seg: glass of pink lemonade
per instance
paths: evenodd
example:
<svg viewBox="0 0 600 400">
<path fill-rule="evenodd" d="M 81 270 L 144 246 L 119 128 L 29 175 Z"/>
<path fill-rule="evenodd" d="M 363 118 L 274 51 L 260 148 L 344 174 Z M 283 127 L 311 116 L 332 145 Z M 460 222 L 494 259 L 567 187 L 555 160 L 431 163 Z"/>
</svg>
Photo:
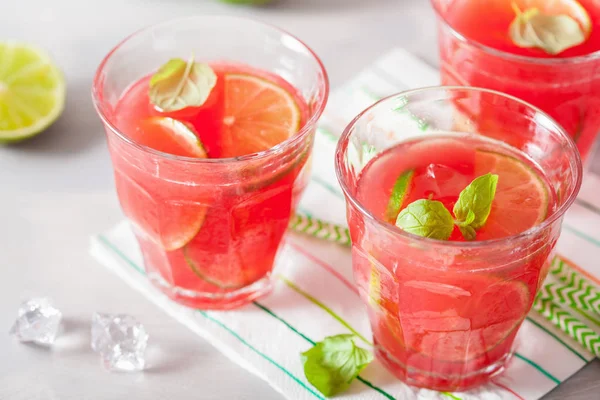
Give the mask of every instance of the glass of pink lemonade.
<svg viewBox="0 0 600 400">
<path fill-rule="evenodd" d="M 459 87 L 440 87 L 411 91 L 389 97 L 371 106 L 352 121 L 339 140 L 336 157 L 336 172 L 347 199 L 347 217 L 351 234 L 354 277 L 369 314 L 377 356 L 395 375 L 409 384 L 438 390 L 457 391 L 481 384 L 502 370 L 512 354 L 514 339 L 547 273 L 551 256 L 560 232 L 563 215 L 574 200 L 581 184 L 582 168 L 576 145 L 562 127 L 540 110 L 513 97 L 489 90 Z"/>
<path fill-rule="evenodd" d="M 127 38 L 109 53 L 100 66 L 94 79 L 93 96 L 99 114 L 105 125 L 119 200 L 138 240 L 148 277 L 169 296 L 180 303 L 201 309 L 228 309 L 242 305 L 269 291 L 271 273 L 292 213 L 306 184 L 316 122 L 324 108 L 328 94 L 328 80 L 323 65 L 311 49 L 294 37 L 274 27 L 250 20 L 232 17 L 202 16 L 165 22 L 142 30 Z"/>
<path fill-rule="evenodd" d="M 560 123 L 576 142 L 584 160 L 589 159 L 600 127 L 600 8 L 596 0 L 431 0 L 439 18 L 439 39 L 441 76 L 443 85 L 459 85 L 481 87 L 500 91 L 520 98 L 540 108 Z"/>
</svg>

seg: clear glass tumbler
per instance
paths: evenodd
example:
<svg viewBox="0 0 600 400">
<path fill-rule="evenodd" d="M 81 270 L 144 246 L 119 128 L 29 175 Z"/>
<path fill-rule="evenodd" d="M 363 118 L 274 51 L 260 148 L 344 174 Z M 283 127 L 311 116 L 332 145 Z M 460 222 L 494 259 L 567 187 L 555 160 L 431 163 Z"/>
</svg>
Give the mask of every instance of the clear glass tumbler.
<svg viewBox="0 0 600 400">
<path fill-rule="evenodd" d="M 409 384 L 439 390 L 457 391 L 476 386 L 503 370 L 512 353 L 515 336 L 533 303 L 535 296 L 546 276 L 565 212 L 573 202 L 581 185 L 582 169 L 580 156 L 574 143 L 562 127 L 540 110 L 513 97 L 484 89 L 457 87 L 439 87 L 415 90 L 391 96 L 378 102 L 357 116 L 345 130 L 338 144 L 336 155 L 336 171 L 347 200 L 347 217 L 351 235 L 354 277 L 369 314 L 377 357 L 399 378 Z M 453 138 L 460 134 L 466 139 L 484 137 L 491 143 L 489 151 L 501 153 L 507 144 L 518 150 L 539 168 L 556 200 L 543 222 L 521 233 L 504 238 L 478 241 L 441 241 L 413 235 L 374 215 L 357 193 L 365 183 L 360 176 L 372 159 L 388 149 L 423 139 L 446 135 Z M 369 196 L 390 196 L 383 187 L 375 188 L 370 180 Z M 427 154 L 431 159 L 458 156 L 445 154 Z M 397 152 L 397 161 L 415 154 Z"/>
<path fill-rule="evenodd" d="M 560 123 L 576 142 L 585 162 L 593 157 L 594 142 L 600 131 L 600 52 L 582 56 L 562 58 L 539 58 L 513 54 L 489 47 L 467 37 L 449 23 L 449 16 L 453 13 L 468 11 L 468 4 L 486 0 L 478 0 L 471 2 L 460 0 L 431 0 L 439 20 L 439 42 L 441 78 L 444 85 L 460 85 L 487 88 L 512 95 L 540 108 Z M 506 2 L 506 7 L 510 9 L 511 0 L 500 0 Z"/>
<path fill-rule="evenodd" d="M 93 97 L 98 113 L 104 123 L 115 176 L 116 189 L 123 210 L 131 224 L 144 257 L 145 269 L 150 280 L 174 300 L 189 306 L 205 309 L 227 309 L 240 306 L 268 292 L 271 287 L 270 276 L 291 215 L 305 186 L 316 123 L 324 108 L 328 95 L 328 79 L 324 67 L 314 52 L 298 39 L 275 27 L 243 18 L 216 16 L 199 16 L 165 22 L 144 29 L 128 37 L 109 53 L 98 68 L 93 85 Z M 234 158 L 198 159 L 167 154 L 137 143 L 119 128 L 115 115 L 119 100 L 132 84 L 154 72 L 169 59 L 179 57 L 187 60 L 193 53 L 197 61 L 236 65 L 241 64 L 278 76 L 295 88 L 307 107 L 305 122 L 297 134 L 267 150 Z"/>
</svg>

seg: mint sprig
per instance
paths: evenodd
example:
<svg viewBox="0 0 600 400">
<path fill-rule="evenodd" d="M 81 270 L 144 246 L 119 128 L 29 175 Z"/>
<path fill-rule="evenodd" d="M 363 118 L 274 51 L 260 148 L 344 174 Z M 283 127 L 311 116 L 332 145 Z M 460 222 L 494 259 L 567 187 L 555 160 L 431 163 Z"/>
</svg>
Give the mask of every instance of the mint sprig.
<svg viewBox="0 0 600 400">
<path fill-rule="evenodd" d="M 156 107 L 162 111 L 167 112 L 177 111 L 189 107 L 197 107 L 203 105 L 208 98 L 217 81 L 217 77 L 215 73 L 209 65 L 195 62 L 193 55 L 187 62 L 178 58 L 172 59 L 162 66 L 159 69 L 151 78 L 149 84 L 149 96 L 150 100 Z"/>
<path fill-rule="evenodd" d="M 490 213 L 493 200 L 495 196 L 498 180 L 498 176 L 489 173 L 475 179 L 460 193 L 459 198 L 453 209 L 456 220 L 456 224 L 460 227 L 465 227 L 469 226 L 476 230 L 484 226 Z"/>
<path fill-rule="evenodd" d="M 399 214 L 396 221 L 397 226 L 408 232 L 416 235 L 433 239 L 444 240 L 448 240 L 453 230 L 454 222 L 452 215 L 441 202 L 425 199 L 421 199 L 410 204 L 403 210 Z"/>
<path fill-rule="evenodd" d="M 530 8 L 522 12 L 514 1 L 512 6 L 516 14 L 516 16 L 509 28 L 509 35 L 512 41 L 516 46 L 524 48 L 538 48 L 551 55 L 556 55 L 570 48 L 580 45 L 586 41 L 589 31 L 589 26 L 585 26 L 588 31 L 587 33 L 577 20 L 567 14 L 551 15 L 543 13 L 537 8 Z"/>
<path fill-rule="evenodd" d="M 312 385 L 324 395 L 329 397 L 346 390 L 350 384 L 367 365 L 374 360 L 371 352 L 357 346 L 354 341 L 356 335 L 348 334 L 339 335 L 326 337 L 323 341 L 317 343 L 310 349 L 301 354 L 304 367 L 304 372 L 307 379 Z"/>
<path fill-rule="evenodd" d="M 484 226 L 489 216 L 496 192 L 498 180 L 498 175 L 488 173 L 475 179 L 461 192 L 453 210 L 454 216 L 438 201 L 423 199 L 415 201 L 402 210 L 396 220 L 396 226 L 406 231 L 419 236 L 441 240 L 448 240 L 456 224 L 466 240 L 472 240 L 476 239 L 476 231 Z"/>
</svg>

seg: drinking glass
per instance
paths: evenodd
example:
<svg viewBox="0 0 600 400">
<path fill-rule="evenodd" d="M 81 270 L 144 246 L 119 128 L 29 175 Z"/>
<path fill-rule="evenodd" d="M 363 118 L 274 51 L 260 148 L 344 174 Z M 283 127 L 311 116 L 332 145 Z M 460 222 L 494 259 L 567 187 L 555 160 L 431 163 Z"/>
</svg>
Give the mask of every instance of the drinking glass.
<svg viewBox="0 0 600 400">
<path fill-rule="evenodd" d="M 456 12 L 456 3 L 465 2 L 461 0 L 431 0 L 438 17 L 440 64 L 442 84 L 480 87 L 495 90 L 512 95 L 540 108 L 560 123 L 576 142 L 584 161 L 592 159 L 594 144 L 600 130 L 600 51 L 588 55 L 565 58 L 539 58 L 512 54 L 489 47 L 467 37 L 453 27 L 448 21 L 447 16 L 449 12 Z M 505 0 L 509 5 L 511 0 Z"/>
<path fill-rule="evenodd" d="M 563 128 L 539 109 L 511 96 L 484 89 L 457 87 L 435 87 L 404 92 L 381 100 L 364 111 L 351 122 L 342 135 L 336 151 L 336 172 L 347 201 L 347 218 L 351 236 L 354 279 L 368 311 L 377 357 L 393 373 L 408 384 L 438 390 L 457 391 L 479 385 L 503 370 L 512 353 L 515 336 L 532 305 L 537 292 L 545 279 L 559 234 L 564 214 L 574 200 L 581 185 L 582 169 L 580 156 L 575 144 Z M 373 215 L 357 196 L 362 172 L 372 159 L 391 147 L 414 140 L 447 135 L 455 139 L 457 134 L 484 136 L 501 153 L 506 144 L 520 151 L 544 173 L 539 178 L 547 181 L 554 204 L 543 222 L 521 233 L 500 239 L 461 242 L 436 240 L 413 235 Z"/>
<path fill-rule="evenodd" d="M 130 222 L 142 252 L 147 277 L 170 297 L 183 304 L 202 309 L 227 309 L 241 306 L 268 292 L 271 287 L 271 273 L 291 216 L 306 183 L 316 123 L 324 108 L 328 94 L 328 78 L 322 63 L 312 50 L 297 38 L 273 26 L 243 18 L 219 16 L 198 16 L 164 22 L 141 30 L 125 39 L 112 50 L 101 63 L 94 78 L 93 97 L 98 113 L 104 124 L 115 176 L 116 188 L 122 209 Z M 306 121 L 297 134 L 267 150 L 235 158 L 200 159 L 177 156 L 158 151 L 131 140 L 117 125 L 115 115 L 119 99 L 132 84 L 154 72 L 169 59 L 177 57 L 187 59 L 191 54 L 203 62 L 237 65 L 241 64 L 274 74 L 290 83 L 304 100 L 308 108 Z"/>
</svg>

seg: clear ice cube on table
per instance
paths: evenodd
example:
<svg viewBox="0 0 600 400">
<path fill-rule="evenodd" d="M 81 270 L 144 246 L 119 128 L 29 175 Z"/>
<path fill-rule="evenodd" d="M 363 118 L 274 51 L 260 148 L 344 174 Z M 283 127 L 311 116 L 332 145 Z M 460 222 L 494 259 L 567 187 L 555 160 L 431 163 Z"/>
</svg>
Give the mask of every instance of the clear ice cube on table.
<svg viewBox="0 0 600 400">
<path fill-rule="evenodd" d="M 12 335 L 18 338 L 22 342 L 32 342 L 44 345 L 51 345 L 54 341 L 58 334 L 62 317 L 62 313 L 58 309 L 54 307 L 51 300 L 47 298 L 32 298 L 22 303 L 18 310 L 18 314 L 17 318 L 9 332 Z"/>
<path fill-rule="evenodd" d="M 145 365 L 145 352 L 149 336 L 142 324 L 137 321 L 134 317 L 123 314 L 110 315 L 112 314 L 95 313 L 92 318 L 91 335 L 91 346 L 93 350 L 101 355 L 104 366 L 109 370 L 118 371 L 138 371 L 143 369 Z"/>
</svg>

